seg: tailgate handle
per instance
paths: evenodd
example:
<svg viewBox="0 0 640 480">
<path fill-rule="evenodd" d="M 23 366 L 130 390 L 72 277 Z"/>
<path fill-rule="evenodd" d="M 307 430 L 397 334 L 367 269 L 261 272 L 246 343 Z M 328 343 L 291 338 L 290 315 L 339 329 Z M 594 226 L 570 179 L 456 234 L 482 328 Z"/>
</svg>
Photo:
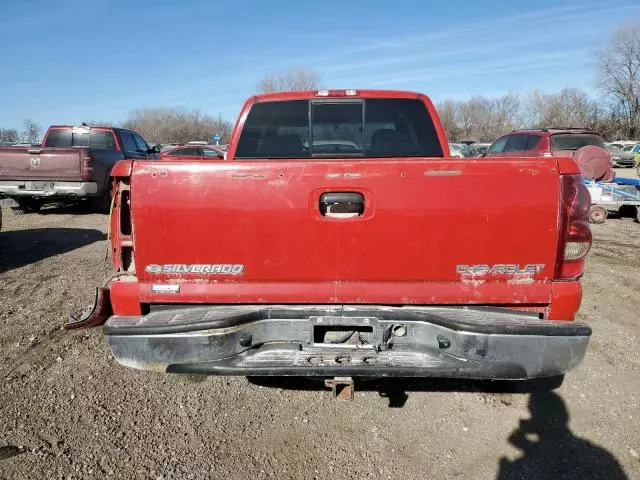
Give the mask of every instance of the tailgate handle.
<svg viewBox="0 0 640 480">
<path fill-rule="evenodd" d="M 34 149 L 27 149 L 27 152 L 31 154 L 39 154 L 43 151 L 42 150 L 41 148 L 38 148 Z"/>
<path fill-rule="evenodd" d="M 365 204 L 364 197 L 361 193 L 353 192 L 329 192 L 321 195 L 319 203 L 320 213 L 324 216 L 332 218 L 338 218 L 345 219 L 363 216 Z"/>
</svg>

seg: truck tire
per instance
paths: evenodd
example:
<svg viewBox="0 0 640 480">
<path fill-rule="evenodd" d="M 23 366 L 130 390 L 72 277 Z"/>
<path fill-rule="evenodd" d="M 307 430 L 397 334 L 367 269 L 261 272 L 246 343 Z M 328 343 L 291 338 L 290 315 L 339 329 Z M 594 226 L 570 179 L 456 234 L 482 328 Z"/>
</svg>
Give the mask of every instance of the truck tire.
<svg viewBox="0 0 640 480">
<path fill-rule="evenodd" d="M 110 213 L 111 202 L 112 186 L 112 182 L 110 181 L 111 171 L 109 171 L 107 175 L 107 181 L 103 193 L 99 196 L 90 198 L 90 206 L 92 211 L 98 213 L 103 213 L 107 214 Z"/>
<path fill-rule="evenodd" d="M 12 206 L 11 208 L 14 214 L 19 215 L 29 213 L 35 213 L 39 211 L 42 205 L 39 201 L 31 199 L 23 199 L 19 200 L 14 200 L 17 204 L 16 206 Z"/>
<path fill-rule="evenodd" d="M 608 214 L 607 210 L 603 207 L 599 205 L 594 205 L 589 209 L 588 216 L 589 223 L 598 224 L 602 224 L 606 221 Z"/>
<path fill-rule="evenodd" d="M 636 222 L 640 223 L 640 207 L 636 206 L 635 219 Z"/>
<path fill-rule="evenodd" d="M 98 197 L 92 197 L 90 201 L 91 211 L 98 213 L 109 213 L 110 206 L 111 200 L 110 191 L 107 191 L 102 195 Z"/>
</svg>

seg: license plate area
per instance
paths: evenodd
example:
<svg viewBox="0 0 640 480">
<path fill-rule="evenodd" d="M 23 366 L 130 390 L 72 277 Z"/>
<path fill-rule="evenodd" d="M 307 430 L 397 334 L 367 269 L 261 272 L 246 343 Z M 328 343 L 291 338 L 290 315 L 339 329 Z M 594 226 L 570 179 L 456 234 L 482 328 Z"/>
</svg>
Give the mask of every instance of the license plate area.
<svg viewBox="0 0 640 480">
<path fill-rule="evenodd" d="M 52 182 L 31 181 L 29 182 L 25 182 L 25 189 L 32 191 L 53 191 L 54 187 L 54 183 Z"/>
<path fill-rule="evenodd" d="M 355 344 L 360 343 L 371 344 L 373 340 L 373 327 L 369 326 L 354 326 L 340 325 L 336 326 L 322 325 L 316 325 L 313 331 L 314 339 L 313 344 L 329 344 L 333 345 L 340 344 Z"/>
<path fill-rule="evenodd" d="M 310 319 L 312 323 L 312 337 L 311 341 L 312 345 L 319 347 L 346 348 L 374 348 L 376 344 L 379 344 L 379 333 L 377 323 L 377 319 L 365 317 L 336 317 L 328 316 L 326 317 L 313 317 Z"/>
</svg>

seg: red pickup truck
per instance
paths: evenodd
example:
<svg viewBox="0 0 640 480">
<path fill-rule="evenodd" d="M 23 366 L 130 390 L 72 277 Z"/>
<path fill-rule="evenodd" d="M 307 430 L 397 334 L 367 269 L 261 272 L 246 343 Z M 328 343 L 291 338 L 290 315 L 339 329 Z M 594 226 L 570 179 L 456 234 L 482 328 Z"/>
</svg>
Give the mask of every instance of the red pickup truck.
<svg viewBox="0 0 640 480">
<path fill-rule="evenodd" d="M 592 329 L 573 320 L 581 301 L 580 279 L 592 240 L 586 216 L 590 200 L 574 159 L 562 157 L 451 158 L 443 128 L 430 99 L 412 92 L 333 90 L 270 94 L 251 97 L 243 107 L 229 145 L 226 159 L 119 161 L 112 173 L 117 185 L 111 224 L 113 260 L 117 273 L 98 289 L 94 306 L 67 324 L 68 329 L 101 325 L 116 358 L 124 366 L 168 372 L 229 375 L 296 375 L 326 377 L 427 376 L 503 379 L 529 379 L 559 376 L 582 361 Z"/>
<path fill-rule="evenodd" d="M 37 211 L 44 203 L 64 199 L 90 199 L 96 208 L 108 210 L 110 195 L 110 171 L 119 159 L 145 159 L 152 158 L 157 150 L 150 148 L 139 134 L 125 129 L 108 127 L 66 126 L 51 126 L 45 135 L 41 146 L 0 147 L 0 197 L 12 198 L 18 204 L 12 208 L 16 214 Z"/>
</svg>

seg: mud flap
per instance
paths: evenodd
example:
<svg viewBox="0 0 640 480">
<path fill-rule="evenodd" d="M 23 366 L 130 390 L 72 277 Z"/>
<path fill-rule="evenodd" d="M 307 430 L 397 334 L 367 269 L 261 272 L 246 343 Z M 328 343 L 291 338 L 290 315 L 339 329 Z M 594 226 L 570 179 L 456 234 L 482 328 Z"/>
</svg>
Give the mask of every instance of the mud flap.
<svg viewBox="0 0 640 480">
<path fill-rule="evenodd" d="M 65 330 L 69 330 L 83 328 L 89 328 L 99 326 L 105 323 L 106 321 L 112 314 L 110 299 L 110 291 L 108 288 L 100 287 L 96 289 L 94 302 L 93 306 L 90 306 L 78 316 L 71 315 L 64 326 Z"/>
</svg>

